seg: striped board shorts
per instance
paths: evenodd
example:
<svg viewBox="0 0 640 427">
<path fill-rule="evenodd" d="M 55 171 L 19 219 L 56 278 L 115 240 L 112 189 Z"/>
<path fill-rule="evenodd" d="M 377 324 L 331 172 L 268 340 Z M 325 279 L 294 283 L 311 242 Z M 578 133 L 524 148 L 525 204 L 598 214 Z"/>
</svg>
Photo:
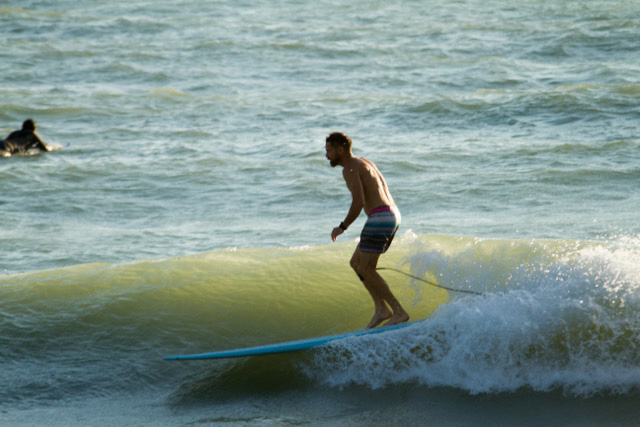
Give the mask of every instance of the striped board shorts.
<svg viewBox="0 0 640 427">
<path fill-rule="evenodd" d="M 395 210 L 388 206 L 381 206 L 371 211 L 362 231 L 359 246 L 360 251 L 368 253 L 382 253 L 386 252 L 390 245 L 401 222 L 401 217 L 399 211 Z"/>
</svg>

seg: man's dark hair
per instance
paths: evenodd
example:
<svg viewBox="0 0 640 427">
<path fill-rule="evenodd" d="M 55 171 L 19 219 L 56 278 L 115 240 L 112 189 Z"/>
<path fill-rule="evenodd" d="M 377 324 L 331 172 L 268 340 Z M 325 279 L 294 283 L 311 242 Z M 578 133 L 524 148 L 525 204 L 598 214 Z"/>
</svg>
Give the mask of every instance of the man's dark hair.
<svg viewBox="0 0 640 427">
<path fill-rule="evenodd" d="M 36 125 L 34 120 L 32 119 L 28 119 L 23 122 L 22 129 L 25 130 L 29 131 L 33 131 L 36 129 Z"/>
<path fill-rule="evenodd" d="M 347 151 L 351 151 L 352 141 L 350 137 L 345 134 L 341 132 L 333 132 L 326 138 L 326 142 L 331 144 L 335 149 L 339 146 L 344 147 Z"/>
</svg>

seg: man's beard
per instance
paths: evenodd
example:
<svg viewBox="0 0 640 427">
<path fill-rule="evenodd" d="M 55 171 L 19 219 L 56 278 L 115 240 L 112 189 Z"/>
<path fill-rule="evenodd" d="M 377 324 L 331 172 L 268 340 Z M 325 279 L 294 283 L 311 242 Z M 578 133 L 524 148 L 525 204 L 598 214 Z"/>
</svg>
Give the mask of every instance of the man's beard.
<svg viewBox="0 0 640 427">
<path fill-rule="evenodd" d="M 335 167 L 340 164 L 340 161 L 338 160 L 330 160 L 330 165 L 333 167 Z"/>
</svg>

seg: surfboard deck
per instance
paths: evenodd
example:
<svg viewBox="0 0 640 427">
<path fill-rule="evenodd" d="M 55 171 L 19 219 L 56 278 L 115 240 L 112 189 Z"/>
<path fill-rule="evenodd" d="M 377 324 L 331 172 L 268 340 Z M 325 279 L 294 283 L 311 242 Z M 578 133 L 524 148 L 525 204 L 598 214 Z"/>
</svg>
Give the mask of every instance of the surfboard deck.
<svg viewBox="0 0 640 427">
<path fill-rule="evenodd" d="M 172 356 L 165 357 L 164 360 L 174 361 L 175 360 L 191 360 L 232 358 L 274 354 L 280 353 L 300 351 L 309 349 L 321 346 L 329 342 L 351 337 L 373 334 L 377 334 L 407 327 L 416 322 L 408 322 L 390 326 L 384 326 L 376 328 L 359 330 L 338 334 L 311 338 L 259 346 L 204 353 Z"/>
</svg>

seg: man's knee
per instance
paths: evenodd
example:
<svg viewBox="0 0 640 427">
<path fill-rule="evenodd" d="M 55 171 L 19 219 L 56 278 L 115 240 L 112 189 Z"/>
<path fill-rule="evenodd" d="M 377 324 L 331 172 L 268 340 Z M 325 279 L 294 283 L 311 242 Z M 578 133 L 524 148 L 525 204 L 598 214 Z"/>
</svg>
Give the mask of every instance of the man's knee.
<svg viewBox="0 0 640 427">
<path fill-rule="evenodd" d="M 365 265 L 361 264 L 358 267 L 357 272 L 358 276 L 364 281 L 364 280 L 376 275 L 376 269 L 374 265 L 364 264 Z"/>
<path fill-rule="evenodd" d="M 354 271 L 361 281 L 364 281 L 364 277 L 360 272 L 360 266 L 358 261 L 356 257 L 353 257 L 350 261 L 350 265 L 351 267 Z"/>
<path fill-rule="evenodd" d="M 372 257 L 367 254 L 357 251 L 351 259 L 350 264 L 352 268 L 363 282 L 368 278 L 377 274 L 376 270 L 377 262 L 378 257 Z"/>
</svg>

